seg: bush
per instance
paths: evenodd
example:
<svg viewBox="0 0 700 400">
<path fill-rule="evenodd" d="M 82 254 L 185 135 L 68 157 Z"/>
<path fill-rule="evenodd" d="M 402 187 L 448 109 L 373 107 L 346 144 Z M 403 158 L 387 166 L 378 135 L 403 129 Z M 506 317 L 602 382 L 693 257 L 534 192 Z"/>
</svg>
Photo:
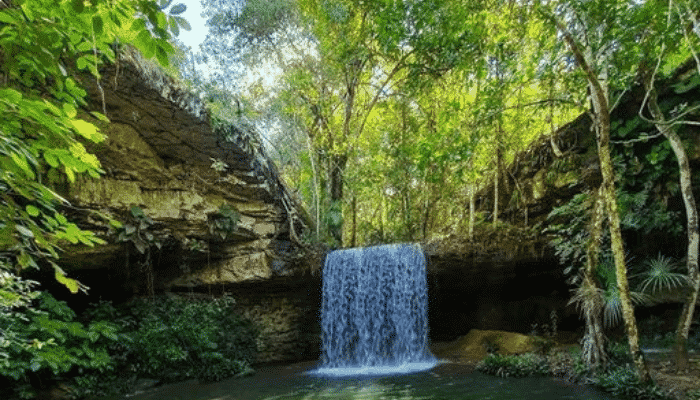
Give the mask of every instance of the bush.
<svg viewBox="0 0 700 400">
<path fill-rule="evenodd" d="M 504 377 L 522 377 L 534 375 L 545 375 L 549 374 L 549 365 L 545 357 L 530 353 L 519 355 L 509 355 L 489 354 L 478 364 L 476 369 L 483 373 Z"/>
<path fill-rule="evenodd" d="M 633 368 L 629 366 L 623 367 L 611 367 L 606 371 L 599 374 L 594 380 L 597 385 L 617 396 L 624 396 L 635 399 L 642 400 L 663 400 L 670 399 L 670 396 L 653 382 L 644 384 L 640 382 Z"/>
<path fill-rule="evenodd" d="M 226 297 L 216 300 L 198 301 L 173 298 L 161 298 L 153 301 L 139 300 L 128 305 L 127 311 L 116 318 L 130 340 L 123 352 L 121 361 L 129 371 L 133 371 L 140 377 L 146 377 L 164 381 L 175 381 L 194 377 L 204 381 L 220 380 L 234 375 L 248 373 L 252 370 L 250 365 L 256 354 L 256 340 L 258 333 L 251 323 L 240 318 L 231 312 L 232 298 Z M 108 306 L 103 305 L 91 313 L 96 316 L 115 315 L 115 311 Z"/>
<path fill-rule="evenodd" d="M 65 303 L 44 292 L 40 293 L 35 303 L 23 308 L 13 309 L 0 313 L 0 387 L 7 388 L 5 392 L 0 393 L 7 396 L 33 397 L 35 388 L 59 379 L 65 379 L 73 375 L 92 372 L 101 374 L 114 368 L 114 363 L 108 351 L 110 344 L 120 341 L 117 326 L 109 322 L 99 321 L 86 325 L 75 321 L 76 315 Z"/>
<path fill-rule="evenodd" d="M 629 346 L 625 340 L 621 341 L 610 341 L 606 342 L 606 353 L 608 356 L 608 361 L 612 367 L 625 367 L 631 365 L 633 361 L 631 355 L 629 351 Z"/>
</svg>

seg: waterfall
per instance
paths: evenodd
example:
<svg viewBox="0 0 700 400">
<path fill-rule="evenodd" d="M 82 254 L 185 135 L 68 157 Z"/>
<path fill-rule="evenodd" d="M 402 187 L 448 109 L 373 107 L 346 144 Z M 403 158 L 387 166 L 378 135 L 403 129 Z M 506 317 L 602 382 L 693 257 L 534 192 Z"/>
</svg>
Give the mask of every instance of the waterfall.
<svg viewBox="0 0 700 400">
<path fill-rule="evenodd" d="M 431 368 L 436 362 L 428 347 L 427 294 L 425 258 L 420 246 L 411 244 L 396 244 L 356 249 L 337 250 L 327 255 L 323 273 L 323 296 L 321 312 L 322 336 L 321 366 L 312 373 L 320 375 L 348 375 L 405 373 Z"/>
</svg>

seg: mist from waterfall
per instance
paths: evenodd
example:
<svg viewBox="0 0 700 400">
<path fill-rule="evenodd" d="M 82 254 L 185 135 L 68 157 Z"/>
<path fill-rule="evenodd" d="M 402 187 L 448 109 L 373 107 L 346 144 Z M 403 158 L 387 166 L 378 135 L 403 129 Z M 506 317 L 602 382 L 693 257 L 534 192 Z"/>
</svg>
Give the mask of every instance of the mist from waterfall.
<svg viewBox="0 0 700 400">
<path fill-rule="evenodd" d="M 320 367 L 310 373 L 318 375 L 334 376 L 407 373 L 432 368 L 436 362 L 428 347 L 427 292 L 425 258 L 419 244 L 394 244 L 381 246 L 333 251 L 327 256 L 323 272 L 323 297 L 321 311 L 322 335 L 322 351 Z"/>
</svg>

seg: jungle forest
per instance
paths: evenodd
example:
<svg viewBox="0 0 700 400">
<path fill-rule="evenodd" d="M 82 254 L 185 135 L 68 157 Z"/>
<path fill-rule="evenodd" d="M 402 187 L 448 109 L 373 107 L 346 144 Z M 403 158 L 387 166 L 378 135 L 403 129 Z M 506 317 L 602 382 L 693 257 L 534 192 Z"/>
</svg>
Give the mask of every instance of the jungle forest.
<svg viewBox="0 0 700 400">
<path fill-rule="evenodd" d="M 283 182 L 302 210 L 303 230 L 290 223 L 289 241 L 304 251 L 315 252 L 404 242 L 473 244 L 499 231 L 546 236 L 571 289 L 568 299 L 580 315 L 581 337 L 569 367 L 571 375 L 628 398 L 700 398 L 700 386 L 675 394 L 654 383 L 634 309 L 674 292 L 679 311 L 668 340 L 672 370 L 697 382 L 700 277 L 697 203 L 700 109 L 700 2 L 691 0 L 201 0 L 208 34 L 197 50 L 179 41 L 191 29 L 184 4 L 165 0 L 0 0 L 0 333 L 0 398 L 44 398 L 51 388 L 63 387 L 63 398 L 89 398 L 133 392 L 145 378 L 161 384 L 195 378 L 205 382 L 252 375 L 263 325 L 228 312 L 236 301 L 225 296 L 209 301 L 135 299 L 126 307 L 108 302 L 74 308 L 56 297 L 86 295 L 92 290 L 60 262 L 66 248 L 133 244 L 126 256 L 155 254 L 162 244 L 146 231 L 154 222 L 135 205 L 128 221 L 98 209 L 90 215 L 112 233 L 96 232 L 71 217 L 76 211 L 63 188 L 83 179 L 102 180 L 107 172 L 90 149 L 101 148 L 111 122 L 104 95 L 112 83 L 102 77 L 109 65 L 121 69 L 121 55 L 133 50 L 206 105 L 212 126 L 233 125 L 256 131 L 253 141 L 273 160 Z M 519 376 L 553 369 L 545 360 L 552 345 L 540 338 L 541 360 L 489 354 L 476 368 L 502 376 Z M 630 256 L 630 240 L 645 235 L 680 243 L 676 252 L 642 260 Z M 578 165 L 567 164 L 573 147 L 565 133 L 582 126 L 593 141 Z M 541 177 L 524 180 L 515 175 L 537 164 L 535 150 L 545 148 L 553 161 Z M 567 194 L 541 215 L 533 211 L 547 185 Z M 230 216 L 232 232 L 242 220 L 236 212 L 221 208 L 218 215 Z M 615 326 L 624 338 L 617 349 L 607 336 Z M 212 157 L 211 168 L 221 174 L 229 165 Z M 88 99 L 87 84 L 96 86 L 97 100 Z"/>
</svg>

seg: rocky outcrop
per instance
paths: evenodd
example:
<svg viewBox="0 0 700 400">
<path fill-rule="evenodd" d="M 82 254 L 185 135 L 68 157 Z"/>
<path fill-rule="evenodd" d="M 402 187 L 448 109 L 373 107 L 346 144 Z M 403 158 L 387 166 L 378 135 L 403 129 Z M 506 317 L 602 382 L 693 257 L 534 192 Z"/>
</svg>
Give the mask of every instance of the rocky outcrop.
<svg viewBox="0 0 700 400">
<path fill-rule="evenodd" d="M 105 112 L 111 123 L 106 124 L 95 121 L 107 138 L 103 143 L 89 145 L 89 150 L 98 157 L 105 173 L 100 179 L 80 177 L 74 183 L 58 182 L 61 191 L 71 202 L 70 213 L 82 226 L 93 230 L 109 243 L 92 249 L 73 246 L 62 257 L 62 265 L 89 285 L 102 288 L 106 277 L 110 280 L 109 288 L 129 295 L 176 288 L 195 289 L 215 285 L 239 283 L 292 275 L 300 271 L 298 236 L 306 225 L 303 211 L 284 185 L 274 164 L 266 155 L 260 139 L 252 127 L 243 124 L 213 123 L 203 102 L 134 50 L 125 47 L 118 62 L 103 69 L 100 88 L 90 76 L 83 81 L 91 98 L 87 109 Z M 110 226 L 109 219 L 120 221 L 123 227 Z"/>
</svg>

